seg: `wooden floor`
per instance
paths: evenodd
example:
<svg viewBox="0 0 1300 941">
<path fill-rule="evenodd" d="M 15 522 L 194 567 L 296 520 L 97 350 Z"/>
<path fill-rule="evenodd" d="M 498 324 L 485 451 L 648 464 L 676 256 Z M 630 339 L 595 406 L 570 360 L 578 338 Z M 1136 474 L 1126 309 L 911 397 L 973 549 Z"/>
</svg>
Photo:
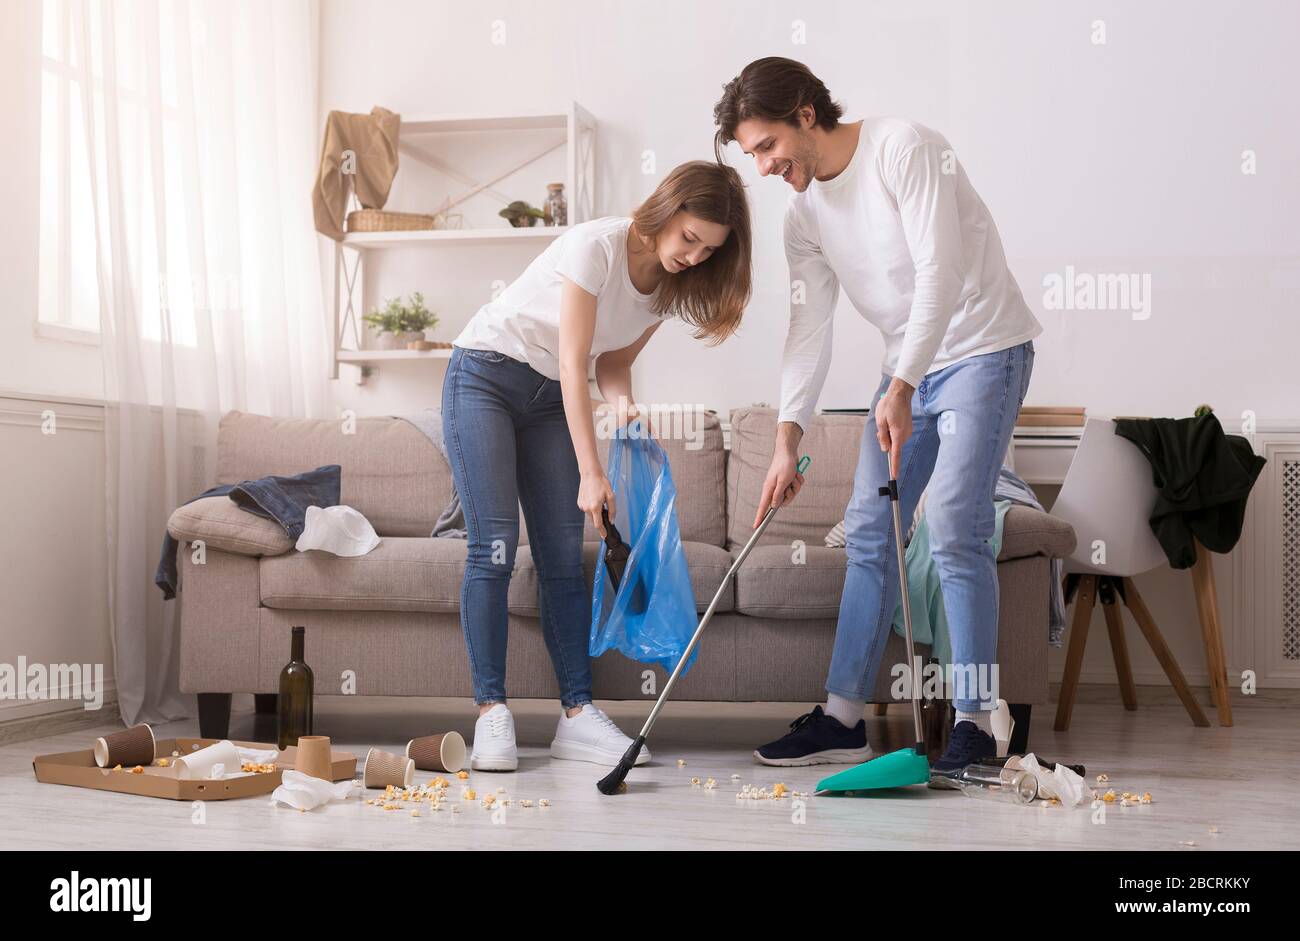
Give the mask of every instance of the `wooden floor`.
<svg viewBox="0 0 1300 941">
<path fill-rule="evenodd" d="M 0 848 L 107 849 L 112 848 L 619 849 L 937 849 L 1179 849 L 1183 850 L 1300 848 L 1300 726 L 1295 705 L 1250 704 L 1237 707 L 1235 728 L 1195 729 L 1178 705 L 1147 705 L 1128 713 L 1118 704 L 1078 704 L 1070 733 L 1053 733 L 1050 707 L 1035 716 L 1031 745 L 1045 758 L 1085 764 L 1090 778 L 1104 771 L 1117 791 L 1151 791 L 1154 804 L 1127 808 L 1111 805 L 1100 823 L 1089 809 L 1005 806 L 919 786 L 865 797 L 809 797 L 801 815 L 793 801 L 736 801 L 740 783 L 767 787 L 779 781 L 798 791 L 811 791 L 818 779 L 837 768 L 769 769 L 753 763 L 752 748 L 779 735 L 805 707 L 799 705 L 670 703 L 651 737 L 654 762 L 630 773 L 628 794 L 602 797 L 594 785 L 604 771 L 596 765 L 551 760 L 547 749 L 559 708 L 553 703 L 515 701 L 514 707 L 521 745 L 520 770 L 509 774 L 473 773 L 469 783 L 481 793 L 502 788 L 515 801 L 499 823 L 476 803 L 464 802 L 460 813 L 386 812 L 353 799 L 307 813 L 269 806 L 268 797 L 207 803 L 204 823 L 194 823 L 190 804 L 36 783 L 30 761 L 37 754 L 87 747 L 102 730 L 86 729 L 0 746 Z M 363 758 L 369 745 L 398 750 L 414 735 L 456 727 L 469 739 L 473 708 L 462 700 L 318 699 L 317 730 Z M 906 710 L 896 707 L 886 719 L 868 718 L 869 736 L 877 751 L 903 746 L 911 725 Z M 634 732 L 649 711 L 646 703 L 603 703 L 624 729 Z M 273 733 L 246 711 L 232 718 L 232 737 L 262 740 Z M 198 734 L 195 720 L 158 727 L 159 737 Z M 716 791 L 691 786 L 691 777 L 717 779 Z M 517 801 L 543 798 L 552 806 L 524 808 Z"/>
</svg>

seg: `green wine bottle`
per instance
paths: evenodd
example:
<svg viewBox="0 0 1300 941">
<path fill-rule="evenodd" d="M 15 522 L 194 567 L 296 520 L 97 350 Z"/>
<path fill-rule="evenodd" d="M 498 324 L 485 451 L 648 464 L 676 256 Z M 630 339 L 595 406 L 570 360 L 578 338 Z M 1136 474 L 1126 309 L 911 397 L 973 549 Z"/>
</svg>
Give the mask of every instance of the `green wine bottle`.
<svg viewBox="0 0 1300 941">
<path fill-rule="evenodd" d="M 292 632 L 291 659 L 281 671 L 279 683 L 278 710 L 278 747 L 282 750 L 292 745 L 296 746 L 299 737 L 312 734 L 313 716 L 313 672 L 304 660 L 304 626 L 293 626 Z"/>
</svg>

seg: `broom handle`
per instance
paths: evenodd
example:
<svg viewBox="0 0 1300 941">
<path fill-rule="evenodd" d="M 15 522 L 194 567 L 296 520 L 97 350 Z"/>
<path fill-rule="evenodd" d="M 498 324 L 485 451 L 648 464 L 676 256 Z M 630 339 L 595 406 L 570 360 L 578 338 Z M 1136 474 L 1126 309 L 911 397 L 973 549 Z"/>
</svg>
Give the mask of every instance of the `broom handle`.
<svg viewBox="0 0 1300 941">
<path fill-rule="evenodd" d="M 735 574 L 759 539 L 779 507 L 771 506 L 729 569 L 699 623 L 686 649 L 672 673 L 640 732 L 642 738 L 648 737 L 650 730 L 684 667 L 698 643 L 725 591 Z M 811 458 L 804 454 L 797 466 L 797 472 L 801 473 L 810 465 Z"/>
<path fill-rule="evenodd" d="M 924 740 L 918 693 L 918 678 L 915 672 L 913 635 L 901 518 L 897 480 L 891 478 L 887 487 L 881 487 L 879 492 L 883 496 L 888 496 L 891 503 L 895 536 L 900 589 L 904 618 L 908 664 L 908 670 L 911 675 L 910 680 L 912 708 L 916 738 L 921 753 L 924 754 Z"/>
</svg>

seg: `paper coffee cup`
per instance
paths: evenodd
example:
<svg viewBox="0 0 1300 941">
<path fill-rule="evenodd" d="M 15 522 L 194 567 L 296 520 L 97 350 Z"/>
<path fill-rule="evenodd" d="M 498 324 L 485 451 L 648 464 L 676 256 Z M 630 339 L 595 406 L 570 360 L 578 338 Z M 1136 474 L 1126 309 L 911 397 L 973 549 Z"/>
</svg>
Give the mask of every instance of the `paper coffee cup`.
<svg viewBox="0 0 1300 941">
<path fill-rule="evenodd" d="M 372 748 L 368 752 L 363 773 L 364 787 L 369 788 L 385 788 L 390 784 L 397 787 L 410 787 L 414 780 L 415 764 L 413 759 Z"/>
<path fill-rule="evenodd" d="M 98 738 L 94 743 L 93 752 L 96 763 L 100 769 L 120 765 L 126 766 L 149 765 L 155 760 L 155 737 L 149 724 L 140 724 L 125 730 Z"/>
<path fill-rule="evenodd" d="M 183 780 L 205 780 L 241 771 L 241 760 L 237 747 L 230 741 L 224 740 L 217 743 L 182 756 L 176 759 L 175 764 L 177 777 Z"/>
<path fill-rule="evenodd" d="M 295 764 L 295 770 L 308 776 L 328 781 L 332 781 L 332 770 L 330 740 L 328 736 L 303 736 L 298 739 Z"/>
<path fill-rule="evenodd" d="M 414 760 L 416 767 L 422 770 L 457 772 L 464 767 L 467 750 L 463 737 L 455 731 L 414 738 L 409 741 L 405 752 L 406 756 Z"/>
</svg>

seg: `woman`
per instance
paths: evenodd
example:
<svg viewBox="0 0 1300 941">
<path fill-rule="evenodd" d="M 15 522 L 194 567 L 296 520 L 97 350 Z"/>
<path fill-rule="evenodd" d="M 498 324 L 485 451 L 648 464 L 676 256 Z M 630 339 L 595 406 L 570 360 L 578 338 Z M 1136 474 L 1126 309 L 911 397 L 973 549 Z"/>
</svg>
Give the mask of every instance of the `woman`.
<svg viewBox="0 0 1300 941">
<path fill-rule="evenodd" d="M 592 701 L 589 651 L 590 597 L 581 565 L 585 513 L 603 536 L 602 506 L 614 516 L 615 498 L 599 458 L 588 385 L 588 369 L 594 357 L 596 381 L 606 402 L 617 402 L 620 426 L 634 416 L 631 365 L 665 319 L 675 316 L 694 327 L 696 337 L 719 343 L 737 329 L 750 294 L 750 225 L 744 188 L 734 168 L 697 160 L 675 168 L 631 217 L 607 217 L 579 224 L 554 241 L 498 298 L 483 306 L 456 339 L 443 387 L 444 436 L 468 531 L 468 553 L 461 595 L 461 617 L 478 710 L 470 765 L 474 770 L 515 770 L 518 762 L 514 728 L 506 697 L 507 593 L 519 537 L 518 506 L 522 505 L 540 585 L 541 627 L 559 682 L 562 713 L 551 748 L 552 757 L 615 764 L 631 742 Z"/>
</svg>

